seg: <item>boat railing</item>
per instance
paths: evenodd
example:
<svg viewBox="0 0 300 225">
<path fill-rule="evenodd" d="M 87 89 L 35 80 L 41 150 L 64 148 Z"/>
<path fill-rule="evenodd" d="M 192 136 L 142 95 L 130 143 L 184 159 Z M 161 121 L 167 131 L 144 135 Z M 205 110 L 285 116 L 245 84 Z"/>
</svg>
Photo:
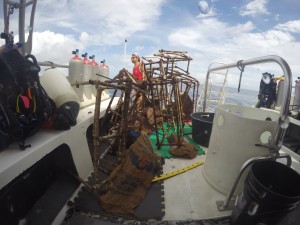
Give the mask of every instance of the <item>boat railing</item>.
<svg viewBox="0 0 300 225">
<path fill-rule="evenodd" d="M 20 50 L 22 54 L 23 55 L 30 54 L 32 50 L 32 45 L 33 29 L 35 12 L 37 1 L 38 0 L 29 0 L 31 1 L 23 0 L 19 0 L 19 2 L 14 2 L 10 0 L 5 0 L 3 1 L 4 23 L 4 33 L 10 34 L 9 27 L 9 18 L 12 13 L 13 15 L 14 9 L 18 9 L 19 11 L 19 42 L 23 44 L 23 46 Z M 29 26 L 26 26 L 27 27 L 29 27 L 27 40 L 25 42 L 25 16 L 26 7 L 29 7 L 27 6 L 31 6 L 31 10 Z"/>
<path fill-rule="evenodd" d="M 288 116 L 288 111 L 290 103 L 292 86 L 292 74 L 289 66 L 287 62 L 282 58 L 274 55 L 265 56 L 248 60 L 241 60 L 236 63 L 228 64 L 208 69 L 207 73 L 205 86 L 205 90 L 207 90 L 208 84 L 208 80 L 211 72 L 226 69 L 237 67 L 244 67 L 248 65 L 253 65 L 272 62 L 277 64 L 282 68 L 285 79 L 283 94 L 283 102 L 282 106 L 280 110 L 280 115 L 276 126 L 275 137 L 270 140 L 269 144 L 270 154 L 266 156 L 262 157 L 255 157 L 248 160 L 243 164 L 227 197 L 225 201 L 220 203 L 218 200 L 217 204 L 220 210 L 228 210 L 229 203 L 232 197 L 241 176 L 247 167 L 251 165 L 256 161 L 272 159 L 275 160 L 279 158 L 287 158 L 287 165 L 290 166 L 291 164 L 291 159 L 290 155 L 286 154 L 279 154 L 279 150 L 281 149 L 283 141 L 284 133 L 288 126 L 289 121 Z M 204 97 L 203 112 L 206 108 L 206 104 L 207 92 L 205 92 Z"/>
<path fill-rule="evenodd" d="M 206 77 L 204 99 L 203 106 L 203 110 L 205 113 L 207 94 L 208 82 L 210 75 L 212 72 L 241 66 L 245 66 L 259 64 L 274 62 L 278 64 L 282 68 L 285 78 L 283 94 L 283 104 L 280 110 L 280 115 L 276 131 L 275 137 L 272 141 L 271 145 L 278 151 L 282 146 L 282 141 L 284 133 L 287 128 L 288 124 L 288 111 L 290 103 L 292 85 L 291 80 L 292 82 L 292 74 L 289 66 L 287 62 L 282 58 L 274 55 L 265 56 L 248 60 L 242 60 L 235 63 L 227 64 L 214 67 L 208 69 Z"/>
<path fill-rule="evenodd" d="M 43 62 L 38 62 L 38 65 L 41 66 L 49 67 L 54 68 L 58 67 L 61 68 L 69 68 L 69 65 L 59 64 L 54 63 L 50 61 L 45 61 Z"/>
<path fill-rule="evenodd" d="M 203 87 L 199 99 L 198 97 L 197 106 L 197 111 L 203 112 L 208 111 L 213 111 L 214 107 L 219 104 L 224 104 L 226 96 L 227 86 L 227 81 L 228 69 L 224 69 L 226 70 L 220 70 L 210 74 L 210 75 L 205 82 L 208 85 Z M 214 62 L 209 65 L 209 69 L 215 66 L 216 65 L 226 65 L 226 64 L 219 62 Z M 205 110 L 201 108 L 204 104 L 205 102 Z"/>
</svg>

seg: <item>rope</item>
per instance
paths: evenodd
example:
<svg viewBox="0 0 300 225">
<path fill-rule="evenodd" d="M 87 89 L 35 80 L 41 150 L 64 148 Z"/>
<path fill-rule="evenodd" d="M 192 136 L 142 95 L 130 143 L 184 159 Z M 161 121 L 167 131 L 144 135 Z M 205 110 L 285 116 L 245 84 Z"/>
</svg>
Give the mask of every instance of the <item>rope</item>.
<svg viewBox="0 0 300 225">
<path fill-rule="evenodd" d="M 238 70 L 239 68 L 240 72 L 241 70 L 240 75 L 238 88 L 238 92 L 240 92 L 240 88 L 241 84 L 242 75 L 244 71 L 245 66 L 242 66 L 242 64 L 243 60 L 239 60 L 237 63 Z"/>
</svg>

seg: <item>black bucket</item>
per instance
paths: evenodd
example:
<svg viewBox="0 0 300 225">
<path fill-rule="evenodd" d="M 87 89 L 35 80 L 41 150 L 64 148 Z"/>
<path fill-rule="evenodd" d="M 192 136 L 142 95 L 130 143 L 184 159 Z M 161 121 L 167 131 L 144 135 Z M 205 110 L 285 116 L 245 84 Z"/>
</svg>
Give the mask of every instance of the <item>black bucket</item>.
<svg viewBox="0 0 300 225">
<path fill-rule="evenodd" d="M 300 175 L 295 171 L 289 167 L 281 163 L 274 161 L 260 161 L 253 164 L 247 176 L 245 181 L 243 193 L 239 196 L 236 207 L 234 209 L 231 216 L 231 225 L 238 225 L 242 224 L 245 225 L 260 224 L 258 223 L 265 224 L 276 225 L 289 213 L 296 208 L 300 200 Z"/>
<path fill-rule="evenodd" d="M 207 113 L 201 112 L 191 113 L 192 123 L 192 139 L 201 146 L 208 147 L 211 134 L 213 121 L 214 117 L 214 113 Z"/>
</svg>

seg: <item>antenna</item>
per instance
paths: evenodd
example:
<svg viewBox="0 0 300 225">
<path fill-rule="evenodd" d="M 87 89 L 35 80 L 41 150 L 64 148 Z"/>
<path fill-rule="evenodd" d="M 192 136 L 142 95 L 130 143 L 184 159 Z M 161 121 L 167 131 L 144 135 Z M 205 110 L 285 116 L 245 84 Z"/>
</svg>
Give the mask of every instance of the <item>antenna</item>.
<svg viewBox="0 0 300 225">
<path fill-rule="evenodd" d="M 125 69 L 126 57 L 126 51 L 127 39 L 125 39 L 124 46 L 124 67 Z"/>
</svg>

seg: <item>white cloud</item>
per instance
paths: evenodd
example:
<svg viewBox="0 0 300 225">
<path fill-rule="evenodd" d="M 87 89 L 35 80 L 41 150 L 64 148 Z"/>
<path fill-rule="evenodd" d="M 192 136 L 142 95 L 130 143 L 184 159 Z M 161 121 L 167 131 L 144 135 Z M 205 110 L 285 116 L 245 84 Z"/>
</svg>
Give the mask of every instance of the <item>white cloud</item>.
<svg viewBox="0 0 300 225">
<path fill-rule="evenodd" d="M 189 27 L 177 29 L 172 33 L 168 37 L 169 41 L 171 45 L 175 46 L 179 44 L 190 49 L 202 51 L 208 47 L 213 50 L 216 46 L 219 50 L 221 45 L 221 49 L 229 43 L 235 42 L 236 37 L 245 32 L 249 32 L 253 30 L 254 26 L 251 21 L 244 24 L 239 24 L 235 26 L 231 26 L 214 18 L 205 18 L 207 19 L 202 19 L 193 25 Z"/>
<path fill-rule="evenodd" d="M 269 14 L 268 9 L 267 11 L 266 5 L 268 1 L 269 0 L 254 0 L 250 2 L 245 6 L 241 8 L 240 13 L 241 16 L 253 16 L 261 14 Z"/>
<path fill-rule="evenodd" d="M 83 32 L 80 34 L 80 38 L 79 38 L 81 43 L 82 43 L 83 46 L 87 46 L 90 40 L 90 38 L 88 34 L 89 33 Z"/>
<path fill-rule="evenodd" d="M 55 34 L 54 32 L 47 31 L 43 32 L 35 32 L 33 36 L 33 47 L 32 51 L 36 57 L 38 61 L 51 61 L 60 64 L 68 64 L 68 63 L 72 56 L 72 51 L 76 49 L 73 48 L 84 49 L 85 45 L 79 42 L 74 38 L 70 36 L 66 36 L 61 34 Z M 65 57 L 69 55 L 69 58 Z"/>
<path fill-rule="evenodd" d="M 278 29 L 271 29 L 264 32 L 255 32 L 254 26 L 252 22 L 248 22 L 234 26 L 228 24 L 220 21 L 214 18 L 200 20 L 192 26 L 185 28 L 178 29 L 169 35 L 169 41 L 172 46 L 177 49 L 186 49 L 194 60 L 191 63 L 191 74 L 198 76 L 198 79 L 204 81 L 208 65 L 214 61 L 229 63 L 237 62 L 239 60 L 245 60 L 262 56 L 271 55 L 278 55 L 285 59 L 292 67 L 292 71 L 300 71 L 300 66 L 297 62 L 298 56 L 300 49 L 300 43 L 295 41 L 295 37 L 289 33 Z M 245 69 L 245 75 L 243 79 L 242 87 L 246 89 L 257 89 L 262 72 L 268 71 L 279 76 L 282 72 L 280 67 L 275 64 L 267 64 L 259 67 L 259 69 L 252 69 L 251 66 Z M 234 73 L 229 76 L 229 85 L 237 86 L 239 71 L 236 69 Z M 254 82 L 249 82 L 249 80 L 257 80 Z"/>
<path fill-rule="evenodd" d="M 275 26 L 275 30 L 276 29 L 289 32 L 296 33 L 300 33 L 300 20 L 296 20 L 292 21 L 288 21 L 287 23 L 283 24 L 279 24 Z"/>
<path fill-rule="evenodd" d="M 294 38 L 294 37 L 289 34 L 288 33 L 276 30 L 267 30 L 269 31 L 258 33 L 246 33 L 241 35 L 240 38 L 242 40 L 246 43 L 257 46 L 255 47 L 258 48 L 262 48 L 269 51 L 275 50 L 275 47 L 278 47 L 287 43 L 293 42 Z"/>
<path fill-rule="evenodd" d="M 51 1 L 39 1 L 37 10 L 40 20 L 37 25 L 37 29 L 44 27 L 47 24 L 51 24 L 52 28 L 56 29 L 69 27 L 70 31 L 75 31 L 86 32 L 90 37 L 90 41 L 96 44 L 102 43 L 109 44 L 113 44 L 124 40 L 124 38 L 129 36 L 136 32 L 149 29 L 154 22 L 159 18 L 161 5 L 164 4 L 165 0 L 160 0 L 154 1 L 150 0 L 112 1 L 84 1 L 80 0 L 64 1 L 55 0 L 55 3 Z M 45 9 L 55 16 L 51 17 L 45 11 L 40 9 Z M 67 22 L 60 22 L 62 21 L 69 21 Z M 55 4 L 58 3 L 59 7 Z"/>
<path fill-rule="evenodd" d="M 140 51 L 144 49 L 144 46 L 142 45 L 138 45 L 135 49 L 136 51 Z"/>
</svg>

